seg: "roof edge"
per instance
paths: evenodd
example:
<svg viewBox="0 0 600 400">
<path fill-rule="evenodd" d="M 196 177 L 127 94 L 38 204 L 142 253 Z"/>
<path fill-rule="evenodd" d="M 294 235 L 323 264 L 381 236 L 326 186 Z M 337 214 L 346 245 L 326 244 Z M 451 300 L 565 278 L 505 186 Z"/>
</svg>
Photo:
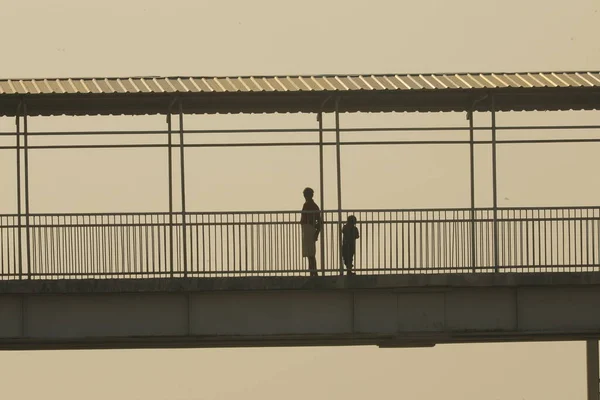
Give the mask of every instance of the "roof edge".
<svg viewBox="0 0 600 400">
<path fill-rule="evenodd" d="M 457 75 L 461 76 L 476 75 L 502 75 L 557 74 L 600 74 L 600 70 L 572 70 L 570 71 L 509 71 L 469 72 L 441 72 L 389 73 L 335 74 L 337 73 L 323 74 L 286 74 L 264 75 L 146 75 L 124 76 L 87 76 L 41 77 L 13 78 L 0 78 L 0 81 L 12 81 L 67 80 L 90 80 L 119 79 L 121 80 L 134 79 L 226 79 L 275 78 L 294 78 L 298 77 L 305 78 L 325 78 L 346 77 L 355 78 L 360 77 L 413 76 L 440 76 Z"/>
</svg>

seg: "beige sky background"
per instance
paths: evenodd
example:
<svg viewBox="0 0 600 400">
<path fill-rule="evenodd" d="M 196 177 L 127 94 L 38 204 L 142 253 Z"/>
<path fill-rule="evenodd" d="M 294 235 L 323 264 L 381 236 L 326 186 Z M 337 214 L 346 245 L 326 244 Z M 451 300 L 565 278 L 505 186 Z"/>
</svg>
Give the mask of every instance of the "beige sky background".
<svg viewBox="0 0 600 400">
<path fill-rule="evenodd" d="M 0 78 L 172 75 L 232 75 L 596 70 L 600 70 L 600 4 L 599 0 L 547 1 L 325 1 L 170 1 L 0 0 Z M 2 399 L 141 399 L 145 400 L 248 399 L 330 399 L 361 400 L 371 398 L 478 400 L 584 399 L 585 391 L 585 360 L 583 343 L 523 343 L 507 344 L 438 346 L 430 349 L 379 349 L 372 347 L 319 348 L 8 352 L 0 353 L 0 380 Z M 31 154 L 31 204 L 33 212 L 155 211 L 166 209 L 166 155 L 163 150 L 36 151 Z M 192 210 L 290 210 L 301 206 L 301 189 L 306 185 L 318 186 L 318 154 L 316 148 L 285 148 L 277 149 L 189 149 L 186 154 L 188 208 Z M 343 148 L 343 199 L 345 208 L 468 207 L 468 148 L 397 147 Z M 600 194 L 594 179 L 600 164 L 597 156 L 600 144 L 503 147 L 498 152 L 500 205 L 598 205 Z M 31 118 L 31 131 L 90 129 L 165 129 L 164 116 L 137 118 Z M 186 118 L 186 128 L 271 127 L 316 127 L 314 115 L 276 116 L 197 116 Z M 343 115 L 342 126 L 467 126 L 464 114 L 415 115 Z M 599 112 L 499 114 L 498 124 L 599 124 Z M 0 213 L 15 212 L 15 154 L 0 151 Z M 480 206 L 490 205 L 489 149 L 482 147 L 477 151 L 477 201 Z M 283 137 L 270 135 L 238 136 L 193 135 L 188 141 L 316 140 L 314 135 L 299 134 Z M 333 149 L 327 149 L 325 208 L 335 208 L 335 163 Z M 350 139 L 424 138 L 420 135 L 391 134 L 345 136 Z M 466 139 L 466 133 L 431 133 L 426 137 Z M 0 118 L 0 131 L 12 131 L 14 121 Z M 571 132 L 518 133 L 561 137 Z M 489 124 L 488 115 L 476 115 L 476 123 Z M 577 132 L 582 137 L 598 136 L 598 132 Z M 119 138 L 128 144 L 145 138 Z M 101 139 L 77 138 L 87 144 Z M 502 133 L 504 139 L 516 134 Z"/>
</svg>

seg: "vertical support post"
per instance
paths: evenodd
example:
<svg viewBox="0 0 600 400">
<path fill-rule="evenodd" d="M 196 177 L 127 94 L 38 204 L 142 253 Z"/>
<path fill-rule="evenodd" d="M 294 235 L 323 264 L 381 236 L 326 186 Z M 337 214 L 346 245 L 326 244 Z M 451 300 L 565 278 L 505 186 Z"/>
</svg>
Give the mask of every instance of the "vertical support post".
<svg viewBox="0 0 600 400">
<path fill-rule="evenodd" d="M 172 119 L 171 115 L 172 111 L 172 106 L 170 106 L 168 110 L 167 118 L 168 140 L 168 186 L 169 194 L 168 198 L 169 202 L 169 251 L 170 269 L 171 275 L 173 275 L 174 269 L 173 239 L 173 195 L 172 162 Z"/>
<path fill-rule="evenodd" d="M 475 180 L 474 141 L 474 130 L 473 109 L 467 113 L 467 119 L 469 120 L 470 144 L 470 208 L 471 242 L 471 263 L 473 272 L 476 272 L 476 235 L 475 212 Z"/>
<path fill-rule="evenodd" d="M 337 186 L 338 224 L 339 246 L 339 252 L 340 274 L 343 275 L 342 243 L 342 211 L 342 199 L 341 176 L 341 142 L 340 133 L 339 110 L 339 106 L 340 98 L 336 96 L 335 105 L 335 119 L 336 141 L 336 157 L 337 179 Z"/>
<path fill-rule="evenodd" d="M 493 199 L 493 232 L 494 239 L 493 243 L 494 247 L 494 264 L 495 272 L 499 272 L 499 248 L 498 243 L 499 237 L 497 215 L 498 210 L 497 187 L 497 161 L 496 152 L 497 148 L 496 135 L 496 121 L 495 98 L 492 94 L 491 99 L 491 117 L 492 139 L 492 171 L 493 177 L 492 181 Z"/>
<path fill-rule="evenodd" d="M 29 191 L 29 178 L 28 133 L 28 127 L 27 106 L 25 102 L 23 102 L 23 121 L 24 153 L 24 190 L 25 212 L 26 255 L 27 276 L 31 280 L 31 262 L 30 239 L 30 225 L 29 216 L 30 212 Z"/>
<path fill-rule="evenodd" d="M 600 400 L 600 396 L 599 379 L 600 375 L 599 358 L 599 349 L 598 340 L 586 340 L 586 353 L 587 375 L 587 400 Z"/>
<path fill-rule="evenodd" d="M 21 219 L 22 213 L 21 188 L 21 160 L 20 129 L 20 117 L 22 101 L 17 108 L 15 124 L 16 124 L 16 153 L 17 175 L 17 230 L 18 263 L 18 273 L 20 280 L 22 277 L 23 270 L 22 249 L 22 223 Z"/>
<path fill-rule="evenodd" d="M 183 110 L 183 104 L 180 98 L 179 103 L 179 122 L 180 144 L 180 149 L 181 189 L 182 217 L 182 238 L 183 244 L 182 248 L 183 252 L 183 257 L 184 277 L 186 277 L 188 269 L 187 266 L 187 240 L 186 217 L 186 208 L 185 185 L 185 170 L 184 147 L 184 141 Z"/>
<path fill-rule="evenodd" d="M 317 118 L 319 125 L 319 150 L 320 184 L 320 200 L 321 210 L 325 210 L 324 201 L 324 151 L 323 124 L 323 113 L 319 111 Z M 321 251 L 320 260 L 321 268 L 324 272 L 325 268 L 325 234 L 324 213 L 321 216 L 321 230 L 320 253 Z"/>
</svg>

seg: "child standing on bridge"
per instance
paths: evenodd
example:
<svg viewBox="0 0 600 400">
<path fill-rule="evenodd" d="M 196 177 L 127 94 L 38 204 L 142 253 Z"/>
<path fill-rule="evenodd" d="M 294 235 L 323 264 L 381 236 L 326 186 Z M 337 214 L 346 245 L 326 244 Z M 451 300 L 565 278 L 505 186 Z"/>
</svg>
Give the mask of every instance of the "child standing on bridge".
<svg viewBox="0 0 600 400">
<path fill-rule="evenodd" d="M 350 215 L 347 219 L 347 223 L 343 226 L 342 231 L 342 254 L 343 260 L 347 270 L 348 276 L 356 274 L 352 272 L 353 264 L 353 259 L 355 254 L 356 246 L 356 240 L 360 237 L 358 228 L 356 226 L 357 220 L 354 215 Z"/>
</svg>

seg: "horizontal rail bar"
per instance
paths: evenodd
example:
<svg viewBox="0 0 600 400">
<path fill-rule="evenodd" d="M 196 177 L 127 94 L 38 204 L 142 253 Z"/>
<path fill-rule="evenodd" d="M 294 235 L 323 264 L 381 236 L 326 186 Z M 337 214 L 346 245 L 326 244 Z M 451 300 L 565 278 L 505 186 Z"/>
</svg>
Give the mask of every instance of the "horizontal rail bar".
<svg viewBox="0 0 600 400">
<path fill-rule="evenodd" d="M 75 217 L 92 216 L 141 216 L 148 215 L 163 216 L 168 216 L 169 214 L 181 216 L 181 212 L 176 212 L 171 213 L 163 211 L 146 211 L 144 212 L 111 212 L 65 213 L 30 213 L 30 217 L 52 217 L 71 216 Z M 351 213 L 364 212 L 382 213 L 387 212 L 460 212 L 470 212 L 471 208 L 458 207 L 454 208 L 423 208 L 389 209 L 344 209 L 343 212 Z M 298 214 L 298 210 L 272 210 L 256 211 L 186 211 L 186 215 L 241 215 Z M 570 206 L 561 205 L 557 206 L 524 206 L 498 207 L 497 210 L 502 211 L 507 211 L 520 210 L 524 211 L 561 210 L 566 210 L 576 211 L 598 209 L 600 206 Z M 337 213 L 338 209 L 326 209 L 318 211 L 303 211 L 306 213 Z M 477 207 L 476 212 L 492 211 L 493 207 Z M 18 217 L 20 214 L 12 213 L 7 214 L 0 214 L 0 217 Z"/>
<path fill-rule="evenodd" d="M 181 228 L 184 224 L 183 222 L 174 222 L 170 224 L 167 222 L 161 222 L 151 223 L 146 222 L 116 223 L 80 223 L 40 224 L 34 222 L 30 223 L 30 228 L 54 228 L 58 227 L 63 228 L 92 227 L 167 227 L 172 226 Z M 224 226 L 266 226 L 287 225 L 300 222 L 299 221 L 258 221 L 236 222 L 198 222 L 188 221 L 184 225 L 193 227 Z M 381 220 L 362 220 L 361 223 L 378 225 L 389 224 L 419 224 L 435 222 L 440 223 L 467 222 L 471 220 L 467 214 L 464 217 L 451 219 L 403 219 Z M 496 222 L 541 222 L 592 221 L 599 220 L 596 217 L 531 217 L 529 218 L 498 218 Z M 494 222 L 494 218 L 482 218 L 476 217 L 475 222 L 485 222 L 490 223 Z M 4 224 L 2 228 L 19 228 L 20 224 Z M 337 225 L 340 221 L 322 221 L 326 225 Z"/>
<path fill-rule="evenodd" d="M 107 130 L 105 131 L 48 131 L 28 132 L 28 136 L 67 136 L 90 135 L 163 135 L 168 134 L 168 130 L 125 130 L 121 131 Z M 184 130 L 184 133 L 213 134 L 230 134 L 249 133 L 253 134 L 292 133 L 318 133 L 319 130 L 315 128 L 261 128 L 257 129 L 206 129 L 198 130 L 190 129 Z M 404 127 L 340 128 L 340 132 L 414 132 L 457 131 L 468 131 L 469 127 L 451 126 L 445 126 L 443 127 Z M 600 125 L 514 125 L 512 126 L 496 127 L 496 130 L 567 130 L 590 129 L 600 129 Z M 491 126 L 476 126 L 473 130 L 486 131 L 491 130 Z M 15 132 L 0 132 L 0 136 L 14 136 Z M 324 128 L 323 132 L 335 133 L 335 128 Z"/>
<path fill-rule="evenodd" d="M 42 145 L 32 145 L 28 146 L 28 150 L 73 149 L 122 149 L 153 148 L 169 148 L 168 144 L 151 143 L 143 144 L 64 144 Z M 391 145 L 470 145 L 470 141 L 466 140 L 398 140 L 394 141 L 388 140 L 382 141 L 341 141 L 340 146 L 368 146 Z M 240 147 L 293 147 L 318 146 L 319 142 L 262 142 L 260 143 L 188 143 L 183 145 L 184 148 L 217 148 Z M 536 144 L 579 143 L 595 143 L 600 142 L 600 138 L 574 138 L 572 139 L 524 139 L 496 140 L 497 145 Z M 490 145 L 492 142 L 488 140 L 474 141 L 474 145 Z M 0 150 L 16 150 L 18 146 L 0 146 Z M 323 142 L 322 146 L 335 146 L 335 142 Z"/>
</svg>

